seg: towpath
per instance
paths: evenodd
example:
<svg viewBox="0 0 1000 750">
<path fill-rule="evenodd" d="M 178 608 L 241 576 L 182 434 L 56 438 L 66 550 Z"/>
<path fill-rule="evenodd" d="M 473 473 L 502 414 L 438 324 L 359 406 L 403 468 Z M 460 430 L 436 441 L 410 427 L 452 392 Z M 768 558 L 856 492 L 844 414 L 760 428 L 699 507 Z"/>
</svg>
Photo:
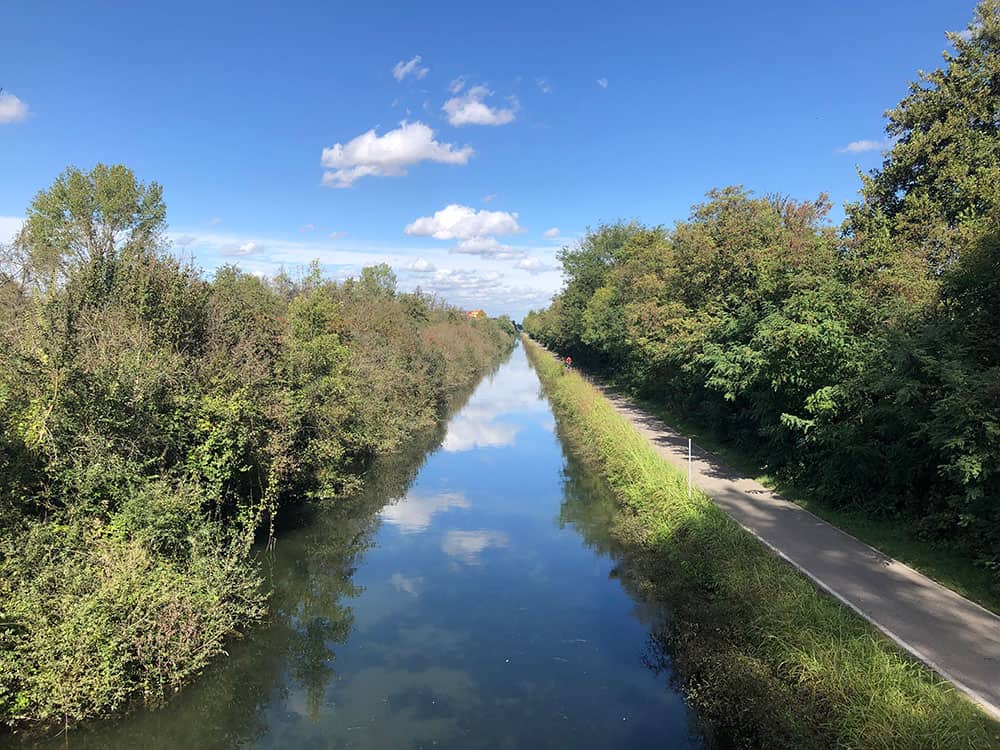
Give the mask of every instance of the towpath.
<svg viewBox="0 0 1000 750">
<path fill-rule="evenodd" d="M 893 641 L 953 684 L 1000 721 L 1000 617 L 824 521 L 747 476 L 742 476 L 709 452 L 693 446 L 692 481 L 735 520 L 828 593 L 864 617 Z M 604 389 L 608 398 L 620 414 L 629 420 L 663 458 L 687 472 L 688 439 L 623 396 Z"/>
</svg>

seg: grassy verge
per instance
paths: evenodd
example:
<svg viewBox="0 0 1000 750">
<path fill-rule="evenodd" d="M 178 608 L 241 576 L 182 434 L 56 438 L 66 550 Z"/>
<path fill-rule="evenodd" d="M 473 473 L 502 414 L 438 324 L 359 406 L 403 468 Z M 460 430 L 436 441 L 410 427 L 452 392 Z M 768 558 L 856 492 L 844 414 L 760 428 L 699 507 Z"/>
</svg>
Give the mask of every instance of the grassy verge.
<svg viewBox="0 0 1000 750">
<path fill-rule="evenodd" d="M 833 507 L 804 489 L 770 473 L 743 450 L 719 439 L 709 431 L 660 403 L 638 398 L 631 394 L 631 398 L 644 409 L 695 440 L 700 446 L 717 456 L 734 469 L 779 493 L 782 497 L 799 505 L 841 529 L 969 599 L 994 612 L 1000 613 L 1000 592 L 995 574 L 978 565 L 959 548 L 932 543 L 921 538 L 916 530 L 896 519 L 877 518 L 860 511 Z"/>
<path fill-rule="evenodd" d="M 525 345 L 565 435 L 595 461 L 621 502 L 611 533 L 625 551 L 626 563 L 640 594 L 665 606 L 671 614 L 664 639 L 688 697 L 706 724 L 708 734 L 719 746 L 780 748 L 1000 748 L 1000 727 L 952 688 L 883 639 L 869 624 L 815 589 L 806 579 L 775 557 L 699 492 L 688 498 L 684 477 L 661 459 L 595 389 L 575 373 L 563 374 L 560 364 L 527 340 Z"/>
</svg>

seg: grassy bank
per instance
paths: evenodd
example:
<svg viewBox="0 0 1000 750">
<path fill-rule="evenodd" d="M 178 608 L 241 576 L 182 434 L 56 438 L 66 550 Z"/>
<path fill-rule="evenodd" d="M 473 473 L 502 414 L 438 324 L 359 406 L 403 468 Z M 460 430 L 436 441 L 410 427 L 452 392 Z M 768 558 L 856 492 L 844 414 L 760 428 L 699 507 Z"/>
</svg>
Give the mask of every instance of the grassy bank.
<svg viewBox="0 0 1000 750">
<path fill-rule="evenodd" d="M 561 433 L 591 458 L 607 479 L 621 502 L 611 533 L 625 551 L 625 564 L 642 596 L 663 605 L 671 614 L 663 638 L 689 699 L 704 720 L 708 734 L 720 746 L 780 748 L 1000 748 L 1000 727 L 935 675 L 897 650 L 864 621 L 818 591 L 805 579 L 775 557 L 699 492 L 688 498 L 684 477 L 654 454 L 653 450 L 595 389 L 575 373 L 563 374 L 560 364 L 530 341 L 525 344 L 560 423 Z"/>
</svg>

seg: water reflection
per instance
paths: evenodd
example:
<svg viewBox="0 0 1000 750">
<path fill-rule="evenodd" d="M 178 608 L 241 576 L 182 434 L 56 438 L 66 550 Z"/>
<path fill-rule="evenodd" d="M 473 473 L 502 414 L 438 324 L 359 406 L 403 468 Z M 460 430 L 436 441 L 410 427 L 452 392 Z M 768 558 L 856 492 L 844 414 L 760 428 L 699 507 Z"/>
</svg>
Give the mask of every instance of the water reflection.
<svg viewBox="0 0 1000 750">
<path fill-rule="evenodd" d="M 509 546 L 509 537 L 504 531 L 486 530 L 466 531 L 452 530 L 445 533 L 441 548 L 445 554 L 467 565 L 478 565 L 481 561 L 481 553 L 490 548 L 501 548 Z"/>
<path fill-rule="evenodd" d="M 402 533 L 410 534 L 423 532 L 427 529 L 434 515 L 452 508 L 469 508 L 469 502 L 461 492 L 446 492 L 428 495 L 412 492 L 399 499 L 392 501 L 381 512 L 381 518 L 387 523 L 398 527 Z"/>
<path fill-rule="evenodd" d="M 283 532 L 266 564 L 275 591 L 271 621 L 234 645 L 230 654 L 161 711 L 147 711 L 70 736 L 73 748 L 384 748 L 695 747 L 687 708 L 666 680 L 647 669 L 647 633 L 657 614 L 643 611 L 620 585 L 618 555 L 607 534 L 614 507 L 602 484 L 563 452 L 536 380 L 520 350 L 505 367 L 480 387 L 453 422 L 410 452 L 381 462 L 359 498 L 309 510 L 298 529 Z M 472 424 L 509 427 L 510 440 L 463 440 Z M 425 450 L 435 445 L 443 446 L 422 464 Z"/>
<path fill-rule="evenodd" d="M 415 596 L 419 595 L 419 591 L 423 584 L 423 577 L 418 576 L 414 577 L 408 577 L 396 571 L 389 579 L 390 584 L 398 591 L 406 593 Z"/>
<path fill-rule="evenodd" d="M 483 448 L 495 448 L 513 446 L 522 423 L 518 420 L 527 414 L 545 412 L 547 407 L 543 399 L 538 396 L 538 380 L 524 357 L 516 357 L 502 370 L 502 377 L 491 378 L 479 388 L 459 415 L 454 418 L 449 426 L 442 448 L 449 452 L 460 452 Z"/>
<path fill-rule="evenodd" d="M 478 448 L 513 446 L 518 430 L 518 425 L 494 422 L 492 417 L 487 416 L 467 417 L 462 416 L 456 419 L 449 428 L 443 447 L 444 451 L 457 452 L 472 450 Z"/>
</svg>

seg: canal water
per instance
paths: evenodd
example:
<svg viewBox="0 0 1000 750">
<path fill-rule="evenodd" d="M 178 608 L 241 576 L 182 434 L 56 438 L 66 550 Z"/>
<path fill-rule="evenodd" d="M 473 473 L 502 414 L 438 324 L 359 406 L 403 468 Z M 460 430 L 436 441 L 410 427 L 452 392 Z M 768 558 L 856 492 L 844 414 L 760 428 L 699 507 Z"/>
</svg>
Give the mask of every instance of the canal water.
<svg viewBox="0 0 1000 750">
<path fill-rule="evenodd" d="M 556 433 L 554 418 L 520 346 L 494 375 L 484 380 L 447 425 L 372 468 L 365 491 L 354 499 L 306 511 L 293 529 L 284 529 L 263 564 L 274 591 L 271 621 L 245 635 L 200 678 L 157 711 L 142 711 L 53 739 L 53 747 L 170 749 L 235 748 L 685 748 L 702 747 L 692 715 L 672 683 L 668 663 L 648 635 L 661 615 L 632 598 L 623 587 L 607 528 L 614 505 L 604 486 L 565 451 Z"/>
</svg>

